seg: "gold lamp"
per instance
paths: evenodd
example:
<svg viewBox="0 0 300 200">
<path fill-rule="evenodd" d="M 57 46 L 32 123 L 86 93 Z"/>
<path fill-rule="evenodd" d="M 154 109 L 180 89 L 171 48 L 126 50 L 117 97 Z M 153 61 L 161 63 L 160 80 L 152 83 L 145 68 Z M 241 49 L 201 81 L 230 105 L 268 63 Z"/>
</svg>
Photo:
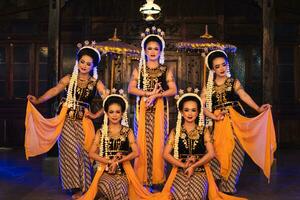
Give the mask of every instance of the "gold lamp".
<svg viewBox="0 0 300 200">
<path fill-rule="evenodd" d="M 160 6 L 154 3 L 154 0 L 146 0 L 147 3 L 141 6 L 139 11 L 143 14 L 143 19 L 146 21 L 154 21 L 160 18 L 160 14 L 161 10 Z"/>
</svg>

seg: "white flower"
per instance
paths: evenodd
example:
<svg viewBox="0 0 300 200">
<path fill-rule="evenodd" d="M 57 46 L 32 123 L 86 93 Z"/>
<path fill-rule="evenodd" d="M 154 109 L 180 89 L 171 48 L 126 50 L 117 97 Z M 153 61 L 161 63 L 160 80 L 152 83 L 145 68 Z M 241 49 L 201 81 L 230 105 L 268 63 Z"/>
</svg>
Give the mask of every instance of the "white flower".
<svg viewBox="0 0 300 200">
<path fill-rule="evenodd" d="M 82 44 L 81 43 L 77 43 L 77 47 L 80 48 L 82 47 Z"/>
<path fill-rule="evenodd" d="M 112 94 L 115 94 L 117 91 L 114 87 L 111 91 Z"/>
<path fill-rule="evenodd" d="M 183 95 L 184 94 L 184 90 L 180 89 L 179 92 L 180 95 Z"/>
</svg>

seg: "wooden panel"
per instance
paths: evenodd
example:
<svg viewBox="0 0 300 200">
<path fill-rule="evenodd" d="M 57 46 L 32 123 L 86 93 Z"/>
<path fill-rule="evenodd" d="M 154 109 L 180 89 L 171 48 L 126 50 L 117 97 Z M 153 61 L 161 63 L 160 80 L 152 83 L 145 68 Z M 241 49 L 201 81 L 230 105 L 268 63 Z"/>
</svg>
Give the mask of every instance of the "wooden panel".
<svg viewBox="0 0 300 200">
<path fill-rule="evenodd" d="M 7 137 L 6 124 L 6 120 L 4 119 L 0 119 L 0 147 L 2 147 L 6 145 Z"/>
<path fill-rule="evenodd" d="M 278 133 L 277 137 L 278 143 L 279 141 L 280 146 L 285 147 L 296 147 L 294 146 L 300 147 L 300 134 L 299 136 L 300 128 L 300 119 L 290 118 L 286 119 L 282 119 L 278 120 L 277 124 L 278 124 L 277 129 L 277 133 Z"/>
<path fill-rule="evenodd" d="M 19 147 L 24 145 L 25 128 L 24 123 L 24 118 L 19 118 L 17 119 L 13 119 L 7 120 L 7 141 L 6 146 L 13 147 Z"/>
</svg>

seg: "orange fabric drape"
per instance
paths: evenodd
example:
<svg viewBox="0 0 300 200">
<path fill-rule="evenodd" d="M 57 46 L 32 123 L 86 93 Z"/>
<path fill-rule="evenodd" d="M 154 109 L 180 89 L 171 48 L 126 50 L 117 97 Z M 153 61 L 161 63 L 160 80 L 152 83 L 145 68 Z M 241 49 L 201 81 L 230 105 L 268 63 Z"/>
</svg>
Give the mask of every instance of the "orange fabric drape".
<svg viewBox="0 0 300 200">
<path fill-rule="evenodd" d="M 271 166 L 273 162 L 274 156 L 273 156 L 276 149 L 276 139 L 272 116 L 270 109 L 253 118 L 248 118 L 241 115 L 232 108 L 229 108 L 229 112 L 230 116 L 226 115 L 224 119 L 215 123 L 214 136 L 214 145 L 217 159 L 219 160 L 221 168 L 221 174 L 224 178 L 228 178 L 231 171 L 232 163 L 232 153 L 234 146 L 234 133 L 241 144 L 243 148 L 252 159 L 263 171 L 266 177 L 270 180 L 270 172 Z"/>
<path fill-rule="evenodd" d="M 214 180 L 214 178 L 211 170 L 208 164 L 206 164 L 204 165 L 206 176 L 207 174 L 208 186 L 208 199 L 211 200 L 246 200 L 246 198 L 237 197 L 228 195 L 223 193 L 219 191 Z"/>
<path fill-rule="evenodd" d="M 135 159 L 134 166 L 135 171 L 138 178 L 142 183 L 145 183 L 147 180 L 147 163 L 146 144 L 146 133 L 145 135 L 146 130 L 145 123 L 145 119 L 146 105 L 144 100 L 143 97 L 140 101 L 140 107 L 139 111 L 140 111 L 138 122 L 138 129 L 137 142 L 140 152 L 140 153 L 139 157 Z"/>
<path fill-rule="evenodd" d="M 163 98 L 159 98 L 158 100 L 157 98 L 155 113 L 154 125 L 153 146 L 153 159 L 152 164 L 153 162 L 152 172 L 153 176 L 152 180 L 153 184 L 161 183 L 165 181 L 164 172 L 164 161 L 163 157 L 164 143 L 164 132 L 165 134 L 164 128 L 165 124 L 164 119 L 164 105 Z"/>
<path fill-rule="evenodd" d="M 88 153 L 89 151 L 91 146 L 94 138 L 95 136 L 95 130 L 94 125 L 91 119 L 90 119 L 86 117 L 84 117 L 82 121 L 83 129 L 85 135 L 84 142 L 84 148 Z"/>
<path fill-rule="evenodd" d="M 65 121 L 66 115 L 68 108 L 64 105 L 58 116 L 48 119 L 44 118 L 39 112 L 32 104 L 29 100 L 27 104 L 25 123 L 25 130 L 26 128 L 25 137 L 25 152 L 26 158 L 33 157 L 45 153 L 50 150 L 57 140 L 60 135 L 62 129 Z M 84 117 L 82 121 L 83 125 L 83 130 L 85 135 L 84 146 L 85 150 L 89 151 L 89 149 L 92 143 L 93 139 L 95 135 L 95 131 L 93 123 L 90 119 Z"/>
<path fill-rule="evenodd" d="M 151 193 L 146 189 L 142 186 L 133 169 L 129 161 L 127 161 L 123 163 L 123 167 L 125 171 L 128 180 L 129 186 L 129 192 L 128 190 L 129 198 L 131 200 L 170 200 L 171 198 L 170 190 L 171 190 L 172 183 L 176 175 L 176 170 L 173 169 L 166 184 L 165 185 L 163 191 L 158 193 L 153 194 Z M 83 196 L 78 199 L 81 200 L 94 200 L 95 197 L 97 193 L 98 188 L 97 186 L 100 179 L 104 171 L 106 165 L 102 164 L 101 164 L 97 171 L 91 184 L 88 190 Z"/>
<path fill-rule="evenodd" d="M 270 174 L 271 166 L 273 162 L 274 158 L 274 153 L 277 147 L 276 140 L 275 130 L 273 122 L 272 114 L 270 109 L 253 118 L 247 118 L 241 115 L 232 108 L 231 107 L 230 112 L 232 121 L 232 125 L 236 135 L 238 138 L 242 146 L 247 153 L 252 159 L 263 171 L 266 177 L 270 180 Z"/>
<path fill-rule="evenodd" d="M 163 100 L 164 99 L 160 98 L 156 100 L 155 109 L 154 129 L 153 138 L 153 158 L 152 162 L 155 163 L 155 168 L 153 164 L 152 174 L 153 180 L 153 184 L 163 183 L 164 179 L 164 161 L 162 155 L 163 150 L 164 146 L 164 105 Z M 147 183 L 147 164 L 146 141 L 146 107 L 144 99 L 141 99 L 140 104 L 140 112 L 138 126 L 137 144 L 138 144 L 140 151 L 140 156 L 135 160 L 134 167 L 138 177 L 141 183 Z"/>
<path fill-rule="evenodd" d="M 139 180 L 129 162 L 127 162 L 123 164 L 123 166 L 125 171 L 129 182 L 129 199 L 132 200 L 171 200 L 172 198 L 171 193 L 170 193 L 173 181 L 174 180 L 176 176 L 177 168 L 173 168 L 168 178 L 167 182 L 166 182 L 162 191 L 157 193 L 151 193 L 142 186 Z"/>
<path fill-rule="evenodd" d="M 232 161 L 232 154 L 234 147 L 235 144 L 234 139 L 234 134 L 233 136 L 231 125 L 230 118 L 226 115 L 223 120 L 215 122 L 214 133 L 213 132 L 214 141 L 214 145 L 215 155 L 220 164 L 220 174 L 227 180 L 229 176 L 231 171 Z M 217 115 L 219 111 L 218 109 L 215 113 Z"/>
<path fill-rule="evenodd" d="M 97 186 L 101 176 L 102 176 L 103 173 L 106 166 L 105 164 L 101 164 L 98 168 L 96 173 L 90 186 L 88 190 L 84 195 L 79 198 L 79 200 L 94 200 L 94 199 L 96 196 L 98 188 Z"/>
<path fill-rule="evenodd" d="M 49 119 L 44 118 L 39 112 L 32 104 L 29 100 L 27 104 L 25 123 L 25 130 L 26 128 L 25 137 L 25 154 L 27 159 L 30 157 L 36 156 L 46 152 L 50 150 L 55 143 L 61 132 L 66 117 L 67 107 L 63 106 L 63 107 L 59 115 L 53 118 Z"/>
<path fill-rule="evenodd" d="M 128 194 L 130 200 L 172 200 L 171 189 L 172 185 L 177 173 L 177 168 L 174 166 L 163 188 L 162 192 L 155 193 L 151 193 L 146 189 L 142 186 L 131 165 L 129 161 L 123 162 L 123 167 L 125 171 L 128 180 L 129 188 Z M 208 195 L 210 200 L 245 200 L 245 198 L 236 197 L 232 196 L 219 192 L 214 180 L 212 173 L 208 165 L 205 165 L 205 170 L 207 175 L 209 188 Z M 94 200 L 95 197 L 98 191 L 98 187 L 97 186 L 100 179 L 104 171 L 106 164 L 101 164 L 96 173 L 89 189 L 79 200 Z"/>
</svg>

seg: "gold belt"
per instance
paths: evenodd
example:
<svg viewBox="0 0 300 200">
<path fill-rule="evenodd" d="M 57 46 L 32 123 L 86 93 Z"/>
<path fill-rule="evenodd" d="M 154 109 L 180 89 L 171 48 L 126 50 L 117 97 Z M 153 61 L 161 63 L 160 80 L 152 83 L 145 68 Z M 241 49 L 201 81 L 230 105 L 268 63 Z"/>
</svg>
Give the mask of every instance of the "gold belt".
<svg viewBox="0 0 300 200">
<path fill-rule="evenodd" d="M 229 109 L 227 108 L 231 106 L 234 107 L 238 107 L 236 106 L 240 107 L 244 114 L 245 114 L 245 110 L 244 109 L 239 101 L 231 101 L 229 102 L 224 103 L 220 104 L 219 104 L 213 107 L 213 110 L 218 110 L 218 109 L 222 110 L 226 110 Z"/>
</svg>

